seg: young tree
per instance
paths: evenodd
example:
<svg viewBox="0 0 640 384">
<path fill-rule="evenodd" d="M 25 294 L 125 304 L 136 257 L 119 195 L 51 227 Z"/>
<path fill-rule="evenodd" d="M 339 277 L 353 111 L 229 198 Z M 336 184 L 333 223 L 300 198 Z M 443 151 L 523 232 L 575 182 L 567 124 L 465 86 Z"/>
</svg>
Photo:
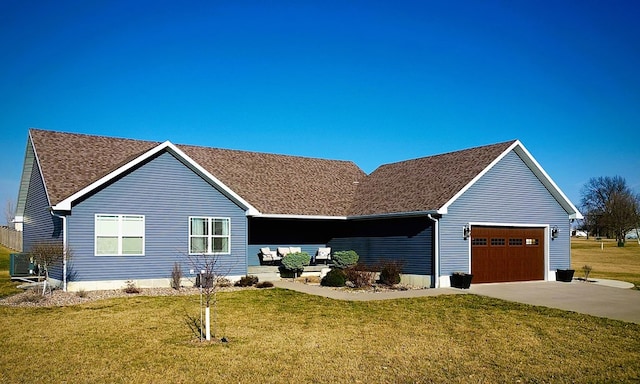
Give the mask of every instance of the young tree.
<svg viewBox="0 0 640 384">
<path fill-rule="evenodd" d="M 631 189 L 627 186 L 625 179 L 619 176 L 613 177 L 602 177 L 592 178 L 585 185 L 582 190 L 582 196 L 581 203 L 585 216 L 585 222 L 588 226 L 590 230 L 596 229 L 604 229 L 614 234 L 619 245 L 623 245 L 625 240 L 625 234 L 632 229 L 637 227 L 640 216 L 640 201 L 639 196 L 634 194 Z"/>
<path fill-rule="evenodd" d="M 202 306 L 204 306 L 204 321 L 205 325 L 204 329 L 205 339 L 210 342 L 212 333 L 214 338 L 216 337 L 217 327 L 217 293 L 222 286 L 228 283 L 227 277 L 231 269 L 231 266 L 223 266 L 218 255 L 194 254 L 187 257 L 190 264 L 198 276 L 195 284 L 200 288 L 201 296 L 201 318 L 200 327 L 202 327 Z M 213 306 L 213 333 L 211 330 L 211 309 Z"/>
<path fill-rule="evenodd" d="M 27 254 L 33 259 L 35 264 L 39 265 L 44 274 L 45 279 L 44 281 L 42 294 L 44 295 L 46 291 L 49 278 L 49 268 L 58 263 L 65 262 L 65 255 L 68 259 L 70 256 L 70 252 L 65 252 L 63 245 L 58 242 L 39 242 L 34 245 Z"/>
</svg>

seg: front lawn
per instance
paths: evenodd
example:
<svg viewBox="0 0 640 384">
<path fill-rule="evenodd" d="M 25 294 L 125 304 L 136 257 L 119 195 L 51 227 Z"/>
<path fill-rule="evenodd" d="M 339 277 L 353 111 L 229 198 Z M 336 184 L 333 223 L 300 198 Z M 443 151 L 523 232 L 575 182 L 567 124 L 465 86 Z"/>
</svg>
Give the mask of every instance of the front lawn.
<svg viewBox="0 0 640 384">
<path fill-rule="evenodd" d="M 137 295 L 97 301 L 75 306 L 33 308 L 0 306 L 0 382 L 157 383 L 231 382 L 236 383 L 389 383 L 602 382 L 636 382 L 640 376 L 640 325 L 552 309 L 508 302 L 469 294 L 371 302 L 344 302 L 278 289 L 254 290 L 219 293 L 218 338 L 225 336 L 229 342 L 200 343 L 185 323 L 187 316 L 199 317 L 199 296 L 148 297 Z M 0 255 L 0 287 L 8 281 L 6 255 Z"/>
<path fill-rule="evenodd" d="M 539 307 L 523 305 L 472 295 L 456 295 L 374 302 L 342 302 L 279 289 L 225 292 L 219 295 L 219 336 L 227 336 L 229 343 L 206 344 L 196 341 L 185 323 L 186 315 L 198 316 L 199 296 L 153 297 L 132 296 L 67 307 L 47 308 L 0 307 L 0 348 L 3 352 L 0 369 L 4 382 L 148 383 L 238 382 L 242 383 L 323 382 L 365 383 L 476 382 L 629 382 L 640 377 L 640 325 Z"/>
</svg>

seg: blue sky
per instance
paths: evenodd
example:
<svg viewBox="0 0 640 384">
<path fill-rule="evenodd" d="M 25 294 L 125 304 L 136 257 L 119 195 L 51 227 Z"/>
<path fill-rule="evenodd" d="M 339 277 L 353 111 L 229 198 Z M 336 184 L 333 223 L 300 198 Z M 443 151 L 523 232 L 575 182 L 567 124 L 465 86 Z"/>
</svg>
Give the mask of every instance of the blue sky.
<svg viewBox="0 0 640 384">
<path fill-rule="evenodd" d="M 383 164 L 513 139 L 520 140 L 574 204 L 579 204 L 581 187 L 592 177 L 621 175 L 636 192 L 640 192 L 640 22 L 640 1 L 359 1 L 269 1 L 20 1 L 0 1 L 0 118 L 1 142 L 0 203 L 16 199 L 29 127 L 64 131 L 324 158 L 352 160 L 368 173 Z"/>
</svg>

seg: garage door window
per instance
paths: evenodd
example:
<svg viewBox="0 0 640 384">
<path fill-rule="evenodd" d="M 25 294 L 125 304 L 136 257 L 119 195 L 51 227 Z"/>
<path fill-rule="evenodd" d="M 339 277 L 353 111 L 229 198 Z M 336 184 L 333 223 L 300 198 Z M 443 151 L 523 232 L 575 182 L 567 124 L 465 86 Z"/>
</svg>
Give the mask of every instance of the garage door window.
<svg viewBox="0 0 640 384">
<path fill-rule="evenodd" d="M 509 241 L 509 246 L 522 246 L 523 244 L 523 239 L 519 238 L 510 238 Z"/>
<path fill-rule="evenodd" d="M 472 245 L 477 246 L 486 246 L 487 244 L 487 239 L 485 238 L 473 238 L 471 242 Z"/>
<path fill-rule="evenodd" d="M 525 243 L 529 246 L 535 246 L 539 245 L 539 239 L 537 239 L 527 238 Z"/>
<path fill-rule="evenodd" d="M 504 246 L 506 242 L 504 238 L 492 238 L 491 241 L 491 246 Z"/>
</svg>

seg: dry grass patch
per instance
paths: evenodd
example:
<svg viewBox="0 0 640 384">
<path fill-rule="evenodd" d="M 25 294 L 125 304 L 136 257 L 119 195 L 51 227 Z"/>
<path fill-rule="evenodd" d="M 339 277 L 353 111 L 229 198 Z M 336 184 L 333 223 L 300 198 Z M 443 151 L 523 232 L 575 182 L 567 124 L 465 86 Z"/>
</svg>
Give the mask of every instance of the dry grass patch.
<svg viewBox="0 0 640 384">
<path fill-rule="evenodd" d="M 586 264 L 594 268 L 588 277 L 593 278 L 612 279 L 626 281 L 635 284 L 637 290 L 640 288 L 640 245 L 634 240 L 627 240 L 625 247 L 617 247 L 615 240 L 604 239 L 600 242 L 592 238 L 588 239 L 577 239 L 573 238 L 571 242 L 572 269 L 576 271 L 574 277 L 583 277 L 582 267 Z"/>
<path fill-rule="evenodd" d="M 10 260 L 10 254 L 15 252 L 5 247 L 0 245 L 0 298 L 6 297 L 17 293 L 22 291 L 16 288 L 20 283 L 11 282 L 9 274 Z"/>
<path fill-rule="evenodd" d="M 99 301 L 70 307 L 36 308 L 0 307 L 0 349 L 5 351 L 0 367 L 7 382 L 31 381 L 176 383 L 181 382 L 299 383 L 332 382 L 392 383 L 405 382 L 625 382 L 640 377 L 640 326 L 563 311 L 517 304 L 473 295 L 457 295 L 372 302 L 349 302 L 332 300 L 279 289 L 228 292 L 219 294 L 219 337 L 226 336 L 230 343 L 201 344 L 192 342 L 194 336 L 184 324 L 184 314 L 197 315 L 199 306 L 199 296 L 151 297 L 135 296 Z"/>
</svg>

